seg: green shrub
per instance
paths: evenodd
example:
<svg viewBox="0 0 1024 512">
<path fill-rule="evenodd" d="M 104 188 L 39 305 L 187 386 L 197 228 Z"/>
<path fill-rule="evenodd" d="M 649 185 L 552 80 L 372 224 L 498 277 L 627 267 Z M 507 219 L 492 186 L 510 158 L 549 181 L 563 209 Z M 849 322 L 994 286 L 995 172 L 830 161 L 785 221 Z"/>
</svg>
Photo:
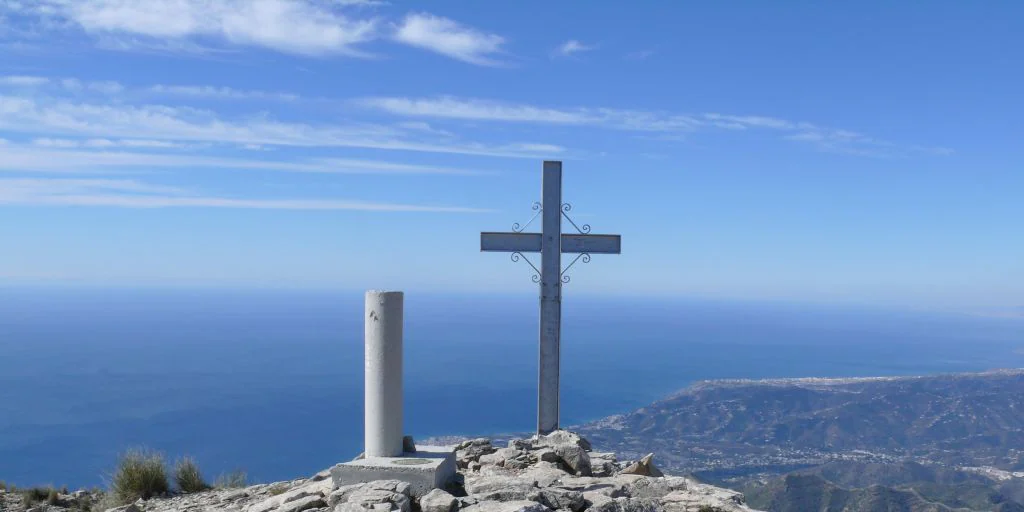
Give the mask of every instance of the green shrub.
<svg viewBox="0 0 1024 512">
<path fill-rule="evenodd" d="M 32 505 L 48 499 L 49 496 L 52 490 L 52 487 L 33 487 L 19 491 L 23 498 L 23 502 L 27 505 Z"/>
<path fill-rule="evenodd" d="M 6 491 L 7 489 L 7 485 L 5 481 L 0 480 L 0 490 Z"/>
<path fill-rule="evenodd" d="M 140 498 L 146 499 L 166 493 L 169 487 L 163 456 L 156 452 L 144 449 L 134 449 L 126 452 L 121 456 L 111 482 L 111 491 L 116 501 L 121 504 L 129 504 Z"/>
<path fill-rule="evenodd" d="M 288 486 L 284 484 L 277 484 L 268 489 L 268 493 L 272 496 L 276 496 L 284 493 L 289 490 Z"/>
<path fill-rule="evenodd" d="M 60 503 L 59 494 L 57 490 L 51 488 L 48 493 L 46 500 L 47 504 L 52 506 L 56 506 Z"/>
<path fill-rule="evenodd" d="M 195 460 L 190 457 L 184 457 L 175 464 L 174 477 L 177 488 L 184 493 L 194 493 L 203 491 L 211 488 L 203 479 Z"/>
<path fill-rule="evenodd" d="M 240 470 L 236 470 L 229 473 L 222 474 L 215 480 L 215 487 L 220 488 L 239 488 L 247 486 L 247 475 L 245 471 Z"/>
</svg>

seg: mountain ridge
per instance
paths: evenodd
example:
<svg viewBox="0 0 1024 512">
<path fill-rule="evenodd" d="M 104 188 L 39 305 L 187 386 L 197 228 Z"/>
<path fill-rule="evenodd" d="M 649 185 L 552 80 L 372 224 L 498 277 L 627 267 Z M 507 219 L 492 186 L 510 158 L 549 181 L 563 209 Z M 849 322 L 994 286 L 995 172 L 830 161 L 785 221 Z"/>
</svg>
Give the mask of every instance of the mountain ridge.
<svg viewBox="0 0 1024 512">
<path fill-rule="evenodd" d="M 968 506 L 987 511 L 989 506 L 1024 504 L 1024 392 L 1024 369 L 1008 368 L 981 372 L 910 376 L 841 378 L 731 379 L 701 381 L 632 412 L 611 416 L 577 427 L 586 436 L 626 456 L 656 451 L 667 469 L 748 493 L 754 506 L 770 508 L 770 499 L 757 489 L 764 486 L 776 492 L 805 492 L 771 482 L 820 467 L 832 471 L 821 478 L 831 485 L 852 493 L 877 484 L 892 491 L 894 503 L 904 499 L 903 491 L 913 490 L 925 499 L 963 509 L 955 491 L 969 491 Z M 897 471 L 885 471 L 879 468 L 907 469 L 912 462 L 936 471 L 920 471 L 921 480 L 900 481 Z M 849 474 L 871 467 L 874 481 L 858 481 L 850 488 Z M 964 488 L 956 479 L 973 482 Z M 832 492 L 820 486 L 815 492 Z"/>
</svg>

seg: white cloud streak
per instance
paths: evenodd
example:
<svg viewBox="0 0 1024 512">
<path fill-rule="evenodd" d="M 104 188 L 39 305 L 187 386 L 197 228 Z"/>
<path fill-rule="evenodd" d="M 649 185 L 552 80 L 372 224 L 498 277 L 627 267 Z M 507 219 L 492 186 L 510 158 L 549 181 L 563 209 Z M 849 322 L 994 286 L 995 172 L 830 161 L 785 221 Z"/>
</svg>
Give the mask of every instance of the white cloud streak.
<svg viewBox="0 0 1024 512">
<path fill-rule="evenodd" d="M 577 40 L 571 39 L 560 45 L 553 51 L 552 56 L 557 57 L 568 57 L 578 53 L 595 50 L 598 46 L 594 45 L 587 45 Z"/>
<path fill-rule="evenodd" d="M 188 44 L 200 38 L 212 39 L 235 45 L 261 47 L 285 53 L 311 56 L 333 54 L 365 56 L 356 46 L 376 38 L 378 22 L 375 18 L 356 20 L 342 12 L 343 4 L 329 0 L 156 0 L 136 1 L 114 0 L 36 0 L 32 2 L 7 2 L 6 8 L 19 14 L 36 16 L 51 25 L 72 25 L 93 36 L 128 36 L 122 42 L 130 42 L 132 37 L 178 42 Z"/>
<path fill-rule="evenodd" d="M 464 99 L 445 96 L 436 98 L 374 97 L 355 100 L 356 105 L 384 111 L 401 116 L 443 118 L 486 121 L 501 121 L 531 123 L 575 125 L 595 125 L 642 131 L 692 130 L 703 123 L 698 118 L 684 115 L 669 115 L 649 111 L 602 108 L 586 108 L 560 109 L 476 99 Z"/>
<path fill-rule="evenodd" d="M 530 158 L 561 152 L 562 148 L 552 145 L 542 155 L 530 149 L 536 145 L 528 143 L 492 145 L 455 140 L 393 126 L 374 124 L 317 125 L 276 121 L 263 116 L 232 120 L 222 118 L 212 111 L 193 108 L 150 105 L 97 104 L 71 101 L 66 99 L 52 100 L 0 94 L 0 129 L 23 133 L 101 138 L 161 140 L 179 142 L 184 141 L 246 145 L 271 145 L 309 147 L 357 147 L 377 149 Z"/>
<path fill-rule="evenodd" d="M 485 170 L 409 164 L 374 160 L 335 158 L 315 158 L 296 161 L 278 161 L 267 159 L 252 159 L 225 157 L 138 152 L 119 150 L 80 150 L 83 146 L 72 144 L 77 141 L 41 139 L 36 141 L 37 146 L 6 145 L 0 146 L 0 171 L 15 172 L 80 173 L 116 173 L 161 170 L 185 171 L 199 169 L 267 170 L 274 171 L 335 174 L 412 174 L 475 175 L 492 174 L 493 171 Z"/>
<path fill-rule="evenodd" d="M 288 101 L 297 101 L 300 97 L 294 94 L 270 92 L 255 90 L 240 90 L 227 87 L 180 85 L 169 85 L 157 84 L 146 89 L 151 93 L 205 98 L 249 100 L 247 99 Z"/>
<path fill-rule="evenodd" d="M 891 156 L 911 153 L 944 155 L 952 152 L 947 148 L 897 144 L 870 137 L 853 131 L 823 127 L 811 123 L 764 116 L 722 114 L 718 113 L 676 114 L 655 111 L 603 108 L 553 108 L 469 98 L 444 96 L 432 98 L 372 97 L 353 100 L 355 105 L 404 117 L 457 119 L 461 120 L 544 124 L 583 125 L 633 131 L 678 133 L 714 129 L 721 129 L 737 131 L 760 130 L 780 132 L 786 139 L 812 144 L 824 150 L 867 156 Z"/>
<path fill-rule="evenodd" d="M 500 53 L 505 40 L 499 35 L 486 33 L 462 25 L 450 19 L 426 13 L 409 13 L 396 29 L 393 38 L 397 42 L 435 52 L 468 63 L 484 66 L 499 66 L 503 63 L 494 59 L 494 55 Z"/>
<path fill-rule="evenodd" d="M 18 87 L 36 87 L 49 83 L 49 79 L 44 77 L 35 76 L 13 75 L 7 76 L 0 76 L 0 85 Z"/>
<path fill-rule="evenodd" d="M 386 212 L 482 213 L 490 210 L 472 208 L 371 202 L 354 200 L 236 198 L 193 195 L 179 188 L 141 183 L 133 180 L 91 179 L 44 179 L 14 178 L 0 180 L 0 205 L 41 206 L 77 206 L 143 208 L 224 208 L 290 210 L 340 210 Z"/>
</svg>

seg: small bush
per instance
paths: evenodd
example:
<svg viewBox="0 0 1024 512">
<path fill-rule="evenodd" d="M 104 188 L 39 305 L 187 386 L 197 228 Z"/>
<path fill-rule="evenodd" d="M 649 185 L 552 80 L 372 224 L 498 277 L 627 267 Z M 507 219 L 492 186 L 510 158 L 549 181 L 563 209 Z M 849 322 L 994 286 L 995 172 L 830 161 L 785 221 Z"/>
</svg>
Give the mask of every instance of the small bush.
<svg viewBox="0 0 1024 512">
<path fill-rule="evenodd" d="M 277 484 L 268 489 L 268 493 L 272 496 L 276 496 L 284 493 L 289 490 L 288 486 L 284 484 Z"/>
<path fill-rule="evenodd" d="M 196 463 L 191 457 L 184 457 L 177 462 L 175 466 L 174 475 L 176 485 L 179 490 L 184 493 L 194 493 L 203 491 L 211 488 L 203 479 Z"/>
<path fill-rule="evenodd" d="M 54 490 L 50 487 L 33 487 L 19 491 L 21 494 L 26 505 L 32 505 L 48 499 L 50 493 Z"/>
<path fill-rule="evenodd" d="M 111 492 L 103 492 L 95 503 L 91 508 L 99 511 L 105 511 L 120 506 L 120 504 Z"/>
<path fill-rule="evenodd" d="M 236 470 L 229 473 L 221 474 L 216 480 L 215 487 L 220 488 L 239 488 L 247 486 L 247 475 L 245 471 L 240 470 Z"/>
<path fill-rule="evenodd" d="M 0 490 L 6 491 L 7 489 L 7 485 L 5 481 L 0 480 Z"/>
<path fill-rule="evenodd" d="M 60 503 L 59 494 L 57 490 L 51 488 L 47 496 L 46 501 L 47 505 L 55 506 Z"/>
<path fill-rule="evenodd" d="M 112 478 L 111 491 L 116 501 L 120 504 L 129 504 L 140 498 L 146 499 L 166 493 L 169 487 L 163 456 L 159 453 L 143 449 L 133 449 L 123 454 L 120 458 L 117 469 Z"/>
</svg>

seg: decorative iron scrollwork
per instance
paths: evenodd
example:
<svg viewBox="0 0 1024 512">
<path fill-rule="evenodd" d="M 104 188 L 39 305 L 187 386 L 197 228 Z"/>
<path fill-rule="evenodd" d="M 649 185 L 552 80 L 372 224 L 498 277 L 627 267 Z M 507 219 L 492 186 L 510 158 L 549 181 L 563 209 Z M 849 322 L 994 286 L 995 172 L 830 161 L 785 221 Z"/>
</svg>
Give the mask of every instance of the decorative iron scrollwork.
<svg viewBox="0 0 1024 512">
<path fill-rule="evenodd" d="M 522 253 L 517 251 L 512 253 L 510 257 L 513 262 L 519 262 L 521 258 L 532 268 L 534 272 L 530 279 L 535 283 L 539 283 L 541 279 L 540 275 L 541 271 L 532 263 L 526 255 Z"/>
<path fill-rule="evenodd" d="M 589 263 L 591 259 L 591 255 L 588 253 L 580 253 L 572 260 L 568 266 L 560 272 L 560 278 L 562 283 L 569 283 L 571 280 L 569 275 L 566 275 L 566 273 L 576 262 L 581 260 L 583 264 Z"/>
<path fill-rule="evenodd" d="M 517 233 L 521 233 L 540 215 L 543 210 L 541 202 L 534 202 L 531 208 L 535 213 L 525 224 L 521 226 L 518 222 L 514 223 L 512 226 L 513 231 Z"/>
<path fill-rule="evenodd" d="M 569 216 L 568 214 L 572 209 L 572 205 L 569 203 L 563 203 L 561 206 L 562 216 L 566 218 L 575 229 L 581 234 L 588 234 L 591 230 L 591 226 L 588 224 L 583 224 L 582 227 L 578 226 Z"/>
</svg>

